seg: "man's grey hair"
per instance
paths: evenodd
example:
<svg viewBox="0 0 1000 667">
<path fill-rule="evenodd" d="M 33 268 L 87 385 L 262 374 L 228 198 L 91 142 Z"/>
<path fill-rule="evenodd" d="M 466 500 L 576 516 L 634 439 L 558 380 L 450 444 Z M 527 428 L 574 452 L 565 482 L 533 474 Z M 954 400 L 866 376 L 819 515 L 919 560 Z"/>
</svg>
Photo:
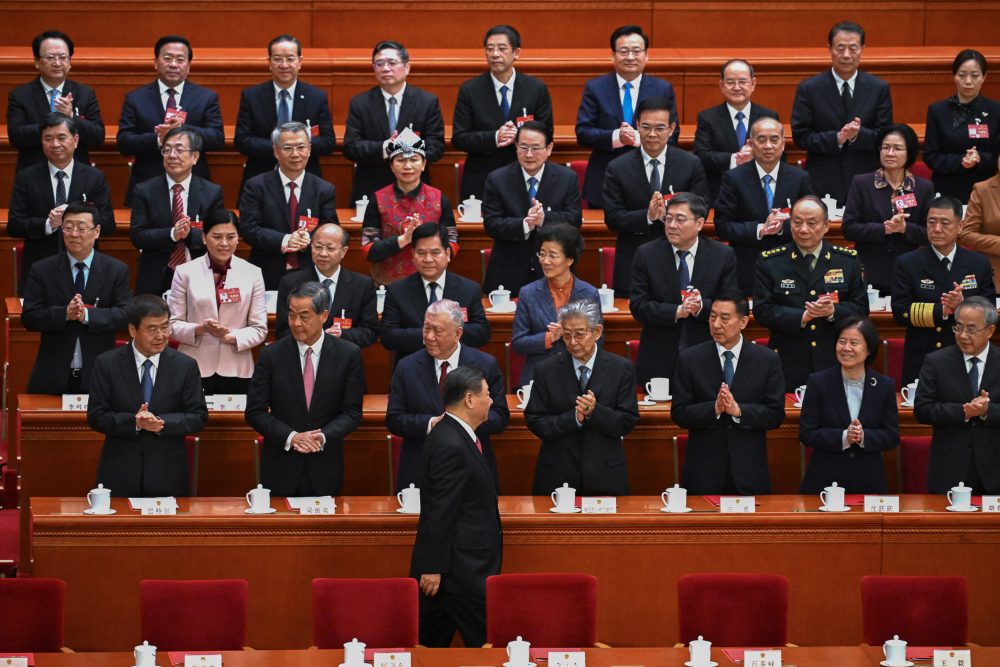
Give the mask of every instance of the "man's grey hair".
<svg viewBox="0 0 1000 667">
<path fill-rule="evenodd" d="M 293 298 L 310 298 L 314 313 L 319 314 L 330 309 L 330 298 L 328 289 L 324 287 L 319 283 L 315 281 L 307 281 L 295 287 L 289 292 L 287 303 L 289 307 Z"/>
<path fill-rule="evenodd" d="M 309 141 L 309 130 L 305 124 L 297 121 L 293 121 L 278 125 L 271 133 L 271 141 L 273 146 L 280 146 L 280 135 L 285 132 L 304 133 Z"/>
<path fill-rule="evenodd" d="M 463 313 L 460 304 L 455 301 L 448 299 L 441 299 L 428 306 L 426 313 L 435 315 L 444 314 L 448 315 L 453 325 L 459 328 L 463 327 Z"/>
<path fill-rule="evenodd" d="M 984 322 L 987 327 L 996 325 L 997 321 L 997 312 L 995 304 L 985 297 L 979 296 L 974 296 L 963 300 L 955 312 L 955 319 L 959 316 L 963 309 L 970 308 L 981 310 L 984 314 Z"/>
<path fill-rule="evenodd" d="M 559 320 L 561 324 L 567 319 L 576 318 L 581 318 L 585 320 L 589 329 L 594 330 L 598 326 L 603 324 L 602 314 L 600 305 L 591 300 L 580 300 L 571 302 L 559 309 Z"/>
</svg>

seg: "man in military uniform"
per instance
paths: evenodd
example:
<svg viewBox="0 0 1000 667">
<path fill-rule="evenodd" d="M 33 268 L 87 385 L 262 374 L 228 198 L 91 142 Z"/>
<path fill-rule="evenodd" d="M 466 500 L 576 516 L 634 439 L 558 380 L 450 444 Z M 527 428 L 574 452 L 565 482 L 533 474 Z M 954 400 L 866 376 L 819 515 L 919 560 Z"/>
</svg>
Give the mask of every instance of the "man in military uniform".
<svg viewBox="0 0 1000 667">
<path fill-rule="evenodd" d="M 855 250 L 832 245 L 822 239 L 829 228 L 828 213 L 825 204 L 817 197 L 810 195 L 796 201 L 791 211 L 791 231 L 793 242 L 762 252 L 756 270 L 753 311 L 756 321 L 771 331 L 769 345 L 781 358 L 787 392 L 803 384 L 811 373 L 836 364 L 834 331 L 838 322 L 849 316 L 868 314 L 867 293 L 861 277 L 862 268 Z"/>
<path fill-rule="evenodd" d="M 993 303 L 996 297 L 992 268 L 988 259 L 982 254 L 958 247 L 957 238 L 962 219 L 962 204 L 949 196 L 938 196 L 929 203 L 927 221 L 928 245 L 899 256 L 896 263 L 892 296 L 892 308 L 895 322 L 906 326 L 902 376 L 903 385 L 917 379 L 925 355 L 937 349 L 954 345 L 954 313 L 964 299 L 973 296 L 981 296 Z"/>
</svg>

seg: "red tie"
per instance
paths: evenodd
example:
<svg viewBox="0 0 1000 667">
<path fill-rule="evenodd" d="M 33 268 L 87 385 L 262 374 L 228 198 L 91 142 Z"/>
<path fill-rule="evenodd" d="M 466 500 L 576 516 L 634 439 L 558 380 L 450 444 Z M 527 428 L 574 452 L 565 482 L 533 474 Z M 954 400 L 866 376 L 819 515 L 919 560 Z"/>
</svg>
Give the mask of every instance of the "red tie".
<svg viewBox="0 0 1000 667">
<path fill-rule="evenodd" d="M 449 365 L 449 361 L 443 361 L 440 369 L 439 384 L 439 393 L 443 393 L 444 385 L 448 370 Z"/>
<path fill-rule="evenodd" d="M 289 193 L 288 205 L 289 211 L 289 223 L 291 232 L 294 233 L 297 229 L 298 200 L 295 191 L 296 185 L 293 181 L 288 183 Z M 297 252 L 287 253 L 287 265 L 293 270 L 299 269 L 299 257 Z"/>
<path fill-rule="evenodd" d="M 306 354 L 303 372 L 304 391 L 306 400 L 306 406 L 309 410 L 313 393 L 315 380 L 315 376 L 312 359 L 313 350 L 311 347 L 306 349 Z"/>
<path fill-rule="evenodd" d="M 181 195 L 184 187 L 180 184 L 175 184 L 172 188 L 173 192 L 172 205 L 172 223 L 175 227 L 184 216 L 184 210 L 183 201 Z M 168 259 L 168 267 L 172 270 L 186 261 L 185 244 L 183 240 L 177 240 Z"/>
<path fill-rule="evenodd" d="M 482 444 L 479 438 L 477 436 L 475 443 L 478 450 L 481 455 L 483 453 L 483 449 Z"/>
</svg>

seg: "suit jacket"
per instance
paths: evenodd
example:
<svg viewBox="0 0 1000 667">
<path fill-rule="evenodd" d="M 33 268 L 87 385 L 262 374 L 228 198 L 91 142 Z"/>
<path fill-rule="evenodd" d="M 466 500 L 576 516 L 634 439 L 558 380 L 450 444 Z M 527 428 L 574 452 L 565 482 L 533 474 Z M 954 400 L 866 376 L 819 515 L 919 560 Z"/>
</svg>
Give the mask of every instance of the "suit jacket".
<svg viewBox="0 0 1000 667">
<path fill-rule="evenodd" d="M 928 107 L 924 142 L 923 159 L 933 171 L 932 179 L 935 192 L 958 198 L 963 203 L 967 202 L 975 183 L 988 179 L 997 173 L 997 160 L 1000 155 L 1000 102 L 986 98 L 980 95 L 968 105 L 959 105 L 956 95 L 934 103 Z M 988 127 L 989 138 L 970 139 L 967 127 L 976 121 Z M 976 147 L 981 159 L 975 167 L 967 169 L 961 164 L 967 150 Z"/>
<path fill-rule="evenodd" d="M 558 322 L 558 314 L 553 301 L 547 280 L 543 277 L 521 288 L 519 293 L 512 329 L 511 347 L 515 352 L 525 357 L 518 383 L 520 387 L 533 381 L 536 366 L 548 357 L 567 353 L 563 340 L 557 340 L 550 349 L 545 347 L 545 336 L 548 323 Z M 600 297 L 597 289 L 582 279 L 574 276 L 569 302 L 585 300 L 600 304 Z"/>
<path fill-rule="evenodd" d="M 981 296 L 994 303 L 996 297 L 993 272 L 988 259 L 979 253 L 957 246 L 950 270 L 946 271 L 931 246 L 924 246 L 899 257 L 896 263 L 891 304 L 895 322 L 906 327 L 903 362 L 902 384 L 908 384 L 917 378 L 925 356 L 931 352 L 955 344 L 955 336 L 951 329 L 955 318 L 944 319 L 940 299 L 944 292 L 951 291 L 956 282 L 963 286 L 962 290 L 964 297 Z"/>
<path fill-rule="evenodd" d="M 274 83 L 269 81 L 242 90 L 236 125 L 234 143 L 237 150 L 247 157 L 241 182 L 241 190 L 247 180 L 259 174 L 273 171 L 278 165 L 273 153 L 271 134 L 277 124 L 277 112 Z M 322 178 L 322 173 L 319 158 L 332 154 L 336 145 L 336 140 L 326 92 L 299 79 L 295 88 L 295 98 L 292 105 L 291 120 L 303 123 L 310 122 L 311 126 L 317 128 L 318 135 L 311 138 L 311 153 L 306 169 L 310 173 Z"/>
<path fill-rule="evenodd" d="M 491 73 L 488 71 L 461 84 L 454 112 L 452 143 L 455 149 L 467 153 L 462 179 L 460 202 L 473 195 L 482 200 L 484 186 L 489 173 L 508 164 L 516 162 L 516 150 L 514 144 L 499 149 L 496 144 L 496 131 L 508 121 L 515 122 L 525 114 L 553 129 L 552 105 L 548 89 L 543 81 L 519 71 L 515 75 L 512 94 L 508 96 L 510 106 L 508 115 L 503 117 L 497 98 Z"/>
<path fill-rule="evenodd" d="M 288 202 L 279 172 L 271 171 L 254 177 L 245 182 L 240 202 L 241 233 L 252 248 L 250 261 L 261 268 L 267 290 L 276 290 L 282 278 L 286 275 L 287 257 L 280 249 L 285 236 L 295 230 L 290 226 Z M 322 222 L 339 222 L 336 212 L 336 193 L 333 184 L 306 172 L 300 189 L 297 193 L 298 213 L 295 221 L 297 229 L 298 218 L 310 212 Z M 307 248 L 297 253 L 300 270 L 312 266 L 311 251 Z"/>
<path fill-rule="evenodd" d="M 623 117 L 617 79 L 615 71 L 586 81 L 578 113 L 575 129 L 577 141 L 581 147 L 592 149 L 585 176 L 583 196 L 590 208 L 604 208 L 605 195 L 603 189 L 606 168 L 612 160 L 631 151 L 631 147 L 625 146 L 615 149 L 613 145 L 613 133 L 621 127 Z M 638 91 L 634 91 L 633 110 L 641 100 L 651 97 L 664 97 L 674 108 L 675 100 L 672 84 L 644 72 Z M 679 124 L 669 143 L 676 145 L 679 132 Z"/>
<path fill-rule="evenodd" d="M 640 149 L 636 148 L 615 159 L 609 164 L 605 173 L 604 190 L 605 223 L 609 229 L 616 233 L 614 273 L 614 287 L 617 297 L 628 297 L 633 258 L 639 245 L 664 237 L 664 227 L 662 221 L 647 222 L 647 213 L 653 190 L 646 175 L 645 167 Z M 672 145 L 660 158 L 664 160 L 661 179 L 661 192 L 665 194 L 682 192 L 693 192 L 708 200 L 709 192 L 702 163 L 694 155 Z"/>
<path fill-rule="evenodd" d="M 990 261 L 995 275 L 1000 275 L 1000 176 L 995 176 L 987 180 L 976 184 L 973 189 L 958 240 L 962 246 L 986 255 Z"/>
<path fill-rule="evenodd" d="M 161 99 L 158 81 L 153 82 L 130 92 L 126 96 L 121 112 L 117 137 L 117 144 L 121 154 L 135 157 L 124 204 L 131 207 L 134 189 L 141 183 L 155 176 L 164 174 L 163 161 L 154 128 L 162 123 L 165 115 L 165 108 Z M 184 84 L 182 95 L 176 104 L 188 113 L 184 125 L 200 134 L 203 141 L 200 157 L 194 168 L 195 175 L 210 181 L 207 154 L 212 151 L 221 151 L 226 147 L 222 120 L 217 93 L 187 80 Z"/>
<path fill-rule="evenodd" d="M 351 198 L 356 201 L 366 194 L 372 201 L 374 192 L 395 181 L 383 152 L 383 144 L 390 136 L 385 101 L 380 87 L 376 86 L 353 97 L 350 101 L 343 145 L 344 156 L 356 163 Z M 424 140 L 428 164 L 438 161 L 444 155 L 444 124 L 438 98 L 434 95 L 407 83 L 398 111 L 397 122 L 398 132 L 412 124 L 413 131 Z M 424 180 L 429 183 L 429 169 L 424 171 Z"/>
<path fill-rule="evenodd" d="M 389 350 L 398 352 L 401 357 L 423 348 L 422 330 L 425 312 L 429 304 L 420 274 L 415 273 L 403 279 L 394 282 L 388 286 L 381 321 L 381 337 L 383 346 Z M 472 347 L 481 347 L 490 341 L 491 331 L 482 303 L 479 285 L 464 277 L 446 270 L 444 287 L 438 298 L 454 300 L 466 311 L 467 316 L 463 328 L 462 343 Z"/>
<path fill-rule="evenodd" d="M 723 176 L 730 170 L 732 155 L 742 148 L 738 141 L 727 103 L 722 104 L 698 112 L 693 152 L 701 160 L 705 170 L 711 195 L 711 202 L 716 202 Z M 751 102 L 749 117 L 744 120 L 747 130 L 747 138 L 750 138 L 750 128 L 759 118 L 773 118 L 780 121 L 779 116 L 775 111 Z"/>
<path fill-rule="evenodd" d="M 171 287 L 173 272 L 167 264 L 176 242 L 171 239 L 172 223 L 172 193 L 168 187 L 166 175 L 159 175 L 139 184 L 135 189 L 131 216 L 130 237 L 134 246 L 141 251 L 138 261 L 136 281 L 136 294 L 161 294 Z M 190 183 L 187 202 L 187 216 L 193 221 L 197 215 L 203 221 L 212 210 L 224 208 L 222 187 L 194 175 Z M 193 259 L 205 253 L 203 230 L 192 227 L 184 242 Z"/>
<path fill-rule="evenodd" d="M 70 258 L 65 251 L 36 263 L 29 274 L 21 318 L 26 330 L 41 332 L 41 341 L 28 384 L 28 394 L 66 394 L 69 371 L 76 344 L 79 340 L 83 363 L 80 392 L 88 392 L 94 361 L 98 356 L 114 347 L 116 332 L 126 327 L 125 309 L 132 297 L 127 265 L 113 258 L 95 251 L 85 290 L 82 295 L 85 304 L 94 306 L 87 310 L 87 323 L 66 320 L 66 309 L 76 292 Z"/>
<path fill-rule="evenodd" d="M 858 416 L 864 432 L 863 448 L 855 445 L 843 450 L 843 433 L 851 422 L 841 368 L 838 364 L 809 376 L 801 413 L 799 430 L 801 444 L 812 449 L 800 490 L 800 494 L 817 494 L 834 482 L 845 489 L 845 493 L 886 493 L 888 489 L 881 452 L 895 448 L 899 443 L 898 415 L 895 384 L 891 377 L 866 369 L 861 405 Z"/>
<path fill-rule="evenodd" d="M 446 415 L 429 435 L 420 460 L 418 480 L 421 491 L 421 509 L 411 561 L 410 576 L 419 579 L 422 574 L 441 574 L 440 593 L 485 597 L 486 578 L 500 573 L 502 557 L 502 534 L 498 504 L 498 495 L 488 461 L 478 450 L 466 431 L 453 417 Z"/>
<path fill-rule="evenodd" d="M 160 353 L 149 410 L 166 424 L 158 434 L 135 429 L 135 416 L 143 402 L 143 398 L 133 345 L 129 344 L 102 354 L 95 361 L 91 379 L 87 419 L 90 428 L 106 435 L 97 471 L 97 482 L 110 489 L 114 497 L 186 496 L 191 494 L 185 437 L 197 433 L 207 425 L 208 415 L 197 364 L 193 359 L 168 347 Z"/>
<path fill-rule="evenodd" d="M 396 478 L 397 491 L 418 482 L 422 449 L 428 436 L 427 427 L 430 420 L 445 411 L 433 358 L 424 349 L 401 359 L 393 372 L 386 414 L 386 425 L 391 433 L 403 438 Z M 490 444 L 489 436 L 501 433 L 506 429 L 510 416 L 501 372 L 494 357 L 478 350 L 462 345 L 459 354 L 459 365 L 477 368 L 484 372 L 493 402 L 487 420 L 475 430 L 482 444 L 484 455 L 493 474 L 494 482 L 500 492 L 494 451 Z"/>
<path fill-rule="evenodd" d="M 291 335 L 262 348 L 248 389 L 246 422 L 264 437 L 260 481 L 277 496 L 293 496 L 303 479 L 307 478 L 318 495 L 339 495 L 344 476 L 343 439 L 360 425 L 365 387 L 364 371 L 360 350 L 356 345 L 324 334 L 312 399 L 307 410 L 298 344 Z M 291 431 L 302 432 L 321 429 L 326 439 L 325 446 L 320 452 L 303 454 L 284 447 Z"/>
<path fill-rule="evenodd" d="M 688 286 L 680 284 L 673 247 L 664 237 L 641 246 L 637 251 L 632 272 L 632 284 L 629 296 L 631 313 L 642 326 L 637 362 L 637 379 L 643 384 L 653 377 L 673 377 L 678 352 L 711 338 L 708 323 L 713 299 L 721 294 L 730 294 L 736 290 L 736 256 L 731 248 L 705 237 L 700 236 L 694 258 L 694 269 L 690 276 L 690 284 L 695 286 L 702 295 L 703 305 L 699 314 L 676 320 L 676 312 L 682 301 L 680 294 Z"/>
<path fill-rule="evenodd" d="M 877 136 L 880 129 L 892 123 L 892 101 L 888 83 L 864 71 L 858 70 L 850 108 L 845 110 L 832 70 L 828 69 L 801 82 L 797 88 L 791 115 L 791 123 L 795 144 L 807 152 L 806 169 L 810 175 L 814 190 L 821 196 L 829 194 L 842 204 L 846 199 L 850 182 L 854 175 L 875 170 L 879 167 L 879 148 Z M 855 117 L 861 118 L 861 129 L 855 141 L 838 147 L 836 134 Z"/>
<path fill-rule="evenodd" d="M 568 482 L 579 495 L 629 495 L 629 484 L 623 440 L 639 422 L 639 416 L 635 388 L 635 374 L 631 363 L 622 357 L 598 348 L 586 390 L 592 390 L 597 400 L 593 413 L 578 427 L 575 415 L 575 401 L 582 393 L 572 356 L 567 353 L 554 356 L 539 363 L 535 370 L 533 388 L 524 413 L 527 427 L 542 440 L 533 481 L 532 495 L 547 495 L 556 487 Z"/>
<path fill-rule="evenodd" d="M 715 230 L 720 240 L 729 242 L 737 257 L 739 290 L 744 295 L 752 295 L 757 258 L 762 251 L 791 241 L 790 225 L 786 222 L 780 235 L 769 235 L 757 240 L 757 226 L 765 221 L 770 213 L 756 162 L 752 161 L 722 174 L 722 184 L 715 203 Z M 801 197 L 813 194 L 808 172 L 782 162 L 778 166 L 777 181 L 774 185 L 773 208 L 787 208 Z"/>
<path fill-rule="evenodd" d="M 363 348 L 374 344 L 377 338 L 379 323 L 376 307 L 377 300 L 374 281 L 368 276 L 348 270 L 341 265 L 340 272 L 328 318 L 324 325 L 324 329 L 331 327 L 335 318 L 340 318 L 342 314 L 347 318 L 352 320 L 350 328 L 342 331 L 341 338 Z M 289 335 L 287 295 L 296 287 L 306 282 L 319 280 L 314 265 L 308 268 L 287 274 L 282 278 L 278 288 L 276 319 L 276 334 L 278 338 Z"/>
<path fill-rule="evenodd" d="M 180 343 L 179 350 L 197 360 L 202 378 L 217 374 L 225 377 L 250 378 L 254 368 L 253 349 L 263 343 L 267 334 L 267 313 L 263 278 L 259 268 L 234 255 L 224 283 L 224 289 L 238 289 L 241 295 L 238 302 L 217 304 L 215 279 L 208 253 L 177 267 L 171 285 L 169 303 L 171 313 L 172 337 Z M 236 339 L 235 347 L 208 333 L 197 335 L 195 329 L 208 318 L 219 321 Z"/>
<path fill-rule="evenodd" d="M 525 239 L 523 221 L 530 207 L 530 201 L 521 165 L 515 161 L 490 173 L 486 179 L 485 193 L 475 193 L 481 197 L 485 232 L 495 240 L 487 268 L 483 290 L 488 293 L 502 285 L 514 294 L 523 286 L 542 277 L 536 253 L 538 249 L 538 229 L 533 229 Z M 574 171 L 550 160 L 545 166 L 536 189 L 536 200 L 546 208 L 544 224 L 568 223 L 578 228 L 582 225 L 582 213 L 580 204 L 578 180 Z"/>
<path fill-rule="evenodd" d="M 61 230 L 47 235 L 45 229 L 49 213 L 56 206 L 48 162 L 44 161 L 18 170 L 15 175 L 8 215 L 8 232 L 10 236 L 25 239 L 21 274 L 19 278 L 18 293 L 23 295 L 24 285 L 33 263 L 56 254 L 64 249 Z M 81 201 L 85 195 L 94 212 L 94 222 L 101 227 L 101 236 L 109 237 L 115 230 L 115 221 L 108 186 L 103 173 L 80 160 L 74 159 L 67 196 L 67 202 Z"/>
<path fill-rule="evenodd" d="M 7 118 L 7 130 L 10 143 L 18 150 L 18 158 L 15 169 L 19 171 L 27 166 L 47 162 L 41 147 L 41 123 L 50 112 L 50 103 L 39 77 L 14 89 L 8 95 Z M 61 88 L 62 96 L 72 93 L 76 124 L 80 140 L 74 155 L 75 160 L 90 165 L 89 150 L 101 147 L 105 139 L 105 130 L 96 96 L 92 88 L 83 84 L 67 79 Z"/>
<path fill-rule="evenodd" d="M 741 408 L 739 423 L 726 413 L 716 416 L 715 403 L 724 378 L 718 349 L 714 340 L 705 341 L 680 353 L 672 385 L 671 416 L 678 426 L 687 429 L 689 436 L 681 485 L 693 494 L 720 494 L 725 492 L 729 469 L 740 495 L 768 494 L 771 490 L 766 441 L 767 430 L 778 428 L 784 420 L 785 392 L 780 360 L 775 353 L 744 338 L 730 391 Z"/>
<path fill-rule="evenodd" d="M 981 491 L 988 494 L 1000 493 L 1000 450 L 996 447 L 1000 434 L 1000 404 L 991 398 L 1000 395 L 1000 348 L 990 343 L 985 366 L 981 370 L 980 389 L 989 393 L 991 400 L 985 419 L 977 418 L 965 420 L 962 406 L 973 398 L 963 353 L 958 347 L 954 346 L 928 354 L 921 369 L 913 413 L 918 422 L 932 425 L 933 429 L 928 474 L 928 488 L 931 493 L 944 494 L 952 487 L 967 479 L 967 474 L 974 463 L 984 487 Z"/>
</svg>

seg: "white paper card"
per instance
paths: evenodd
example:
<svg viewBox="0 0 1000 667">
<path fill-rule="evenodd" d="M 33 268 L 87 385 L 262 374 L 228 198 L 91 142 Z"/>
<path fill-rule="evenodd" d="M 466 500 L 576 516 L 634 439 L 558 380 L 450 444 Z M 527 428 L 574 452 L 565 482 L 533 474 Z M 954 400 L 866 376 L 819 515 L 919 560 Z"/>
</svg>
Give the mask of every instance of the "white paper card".
<svg viewBox="0 0 1000 667">
<path fill-rule="evenodd" d="M 218 394 L 206 396 L 206 402 L 210 411 L 245 411 L 247 399 L 246 395 L 231 395 Z"/>
<path fill-rule="evenodd" d="M 409 652 L 389 653 L 375 652 L 373 655 L 373 667 L 411 667 L 411 655 Z"/>
<path fill-rule="evenodd" d="M 304 497 L 288 498 L 288 502 L 291 507 L 300 511 L 301 514 L 336 514 L 336 503 L 331 495 L 317 497 Z"/>
<path fill-rule="evenodd" d="M 604 513 L 611 514 L 616 513 L 616 497 L 582 497 L 581 504 L 582 513 Z"/>
<path fill-rule="evenodd" d="M 548 657 L 550 667 L 585 667 L 585 653 L 581 651 L 575 652 L 549 652 Z"/>
<path fill-rule="evenodd" d="M 87 411 L 89 400 L 89 394 L 62 394 L 62 411 Z"/>
<path fill-rule="evenodd" d="M 1000 512 L 1000 496 L 996 495 L 982 495 L 982 512 Z"/>
<path fill-rule="evenodd" d="M 5 667 L 28 667 L 28 657 L 8 657 L 6 658 L 0 659 L 0 666 Z"/>
<path fill-rule="evenodd" d="M 935 650 L 933 653 L 933 667 L 971 667 L 972 663 L 971 658 L 971 651 L 967 649 L 965 650 Z"/>
<path fill-rule="evenodd" d="M 744 653 L 744 667 L 781 667 L 781 650 L 746 650 Z"/>
<path fill-rule="evenodd" d="M 899 496 L 864 495 L 864 512 L 889 513 L 895 513 L 899 512 Z"/>
<path fill-rule="evenodd" d="M 173 497 L 155 497 L 153 498 L 129 498 L 130 507 L 134 510 L 138 510 L 145 514 L 162 514 L 165 512 L 146 512 L 147 508 L 169 507 L 175 510 L 169 514 L 175 514 L 177 507 L 176 499 Z"/>
<path fill-rule="evenodd" d="M 720 513 L 755 513 L 755 496 L 720 496 Z"/>
<path fill-rule="evenodd" d="M 141 512 L 142 515 L 176 515 L 177 509 L 176 503 L 167 502 L 163 502 L 158 499 L 154 499 L 154 502 L 142 505 Z"/>
<path fill-rule="evenodd" d="M 198 655 L 186 654 L 184 660 L 184 667 L 222 667 L 222 658 L 221 654 L 210 654 Z"/>
</svg>

